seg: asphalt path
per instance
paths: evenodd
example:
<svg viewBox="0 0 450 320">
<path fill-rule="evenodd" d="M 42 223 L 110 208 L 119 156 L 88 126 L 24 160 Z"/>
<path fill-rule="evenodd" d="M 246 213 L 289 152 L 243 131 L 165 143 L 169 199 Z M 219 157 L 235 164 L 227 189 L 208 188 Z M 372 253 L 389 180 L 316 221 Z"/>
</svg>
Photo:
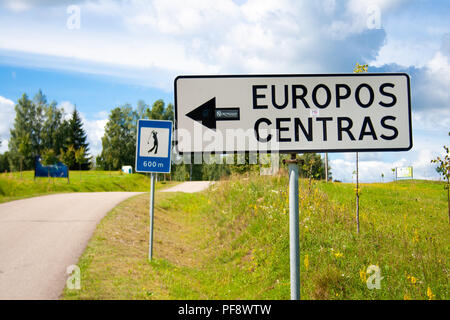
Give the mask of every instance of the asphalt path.
<svg viewBox="0 0 450 320">
<path fill-rule="evenodd" d="M 97 225 L 107 212 L 124 200 L 140 193 L 136 192 L 96 192 L 92 193 L 75 193 L 57 194 L 31 198 L 0 204 L 0 299 L 59 299 L 68 279 L 67 268 L 77 263 Z"/>
</svg>

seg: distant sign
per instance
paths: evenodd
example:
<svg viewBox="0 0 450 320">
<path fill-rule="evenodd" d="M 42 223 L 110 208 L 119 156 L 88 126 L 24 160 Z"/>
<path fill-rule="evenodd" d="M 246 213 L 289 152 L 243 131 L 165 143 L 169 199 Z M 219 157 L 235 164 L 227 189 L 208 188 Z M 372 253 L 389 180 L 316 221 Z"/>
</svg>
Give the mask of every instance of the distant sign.
<svg viewBox="0 0 450 320">
<path fill-rule="evenodd" d="M 171 161 L 172 122 L 173 121 L 159 120 L 148 120 L 140 119 L 138 120 L 136 150 L 136 172 L 170 173 Z"/>
<path fill-rule="evenodd" d="M 177 149 L 179 153 L 216 152 L 214 153 L 272 151 L 284 153 L 302 152 L 389 151 L 405 151 L 412 147 L 410 88 L 410 80 L 408 75 L 403 73 L 375 73 L 371 74 L 290 75 L 243 75 L 203 76 L 180 76 L 175 79 L 175 121 Z"/>
<path fill-rule="evenodd" d="M 406 178 L 404 179 L 411 178 L 412 180 L 413 176 L 413 167 L 409 166 L 410 167 L 397 167 L 396 170 L 396 175 L 397 179 L 401 178 L 399 179 Z"/>
</svg>

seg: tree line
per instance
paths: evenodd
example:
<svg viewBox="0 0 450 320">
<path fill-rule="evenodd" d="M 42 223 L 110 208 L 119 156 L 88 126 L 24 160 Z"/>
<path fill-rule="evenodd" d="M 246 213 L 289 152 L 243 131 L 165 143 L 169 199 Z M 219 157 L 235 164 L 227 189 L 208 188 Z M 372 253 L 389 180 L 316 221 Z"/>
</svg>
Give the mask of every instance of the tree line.
<svg viewBox="0 0 450 320">
<path fill-rule="evenodd" d="M 130 165 L 134 167 L 135 162 L 137 119 L 174 120 L 173 104 L 165 105 L 164 101 L 160 99 L 154 102 L 151 107 L 142 100 L 138 101 L 135 109 L 129 104 L 125 104 L 112 109 L 109 115 L 104 134 L 102 138 L 102 152 L 96 157 L 96 166 L 104 170 L 118 170 L 124 165 Z"/>
<path fill-rule="evenodd" d="M 173 104 L 169 103 L 166 107 L 164 100 L 160 99 L 150 105 L 146 104 L 144 100 L 139 100 L 135 108 L 128 104 L 117 107 L 110 112 L 104 135 L 102 139 L 102 152 L 96 159 L 96 166 L 104 170 L 118 170 L 124 165 L 135 166 L 137 119 L 169 120 L 174 121 L 174 109 Z M 226 162 L 218 163 L 187 164 L 183 163 L 177 164 L 172 163 L 170 178 L 176 180 L 217 180 L 225 176 L 235 173 L 243 173 L 252 171 L 259 172 L 260 165 L 256 164 L 249 164 L 247 155 L 244 164 L 238 164 L 235 157 L 233 164 L 226 164 Z M 310 177 L 314 179 L 325 179 L 325 172 L 323 160 L 318 154 L 309 154 L 300 155 L 299 168 L 300 177 Z M 329 180 L 331 177 L 331 171 L 329 171 Z M 160 178 L 166 176 L 159 174 Z M 282 162 L 283 156 L 279 157 Z"/>
<path fill-rule="evenodd" d="M 39 90 L 32 100 L 25 93 L 19 98 L 15 107 L 15 117 L 8 144 L 9 150 L 4 153 L 0 156 L 0 171 L 12 171 L 33 170 L 36 157 L 40 157 L 44 164 L 53 164 L 59 161 L 63 162 L 71 169 L 81 169 L 86 170 L 91 167 L 91 157 L 89 154 L 89 147 L 86 133 L 83 127 L 82 121 L 79 113 L 75 107 L 68 120 L 64 108 L 58 106 L 55 100 L 49 103 L 45 95 Z"/>
<path fill-rule="evenodd" d="M 60 161 L 67 165 L 71 170 L 86 170 L 92 168 L 109 171 L 120 170 L 123 165 L 135 165 L 137 119 L 169 120 L 174 121 L 174 108 L 172 103 L 166 104 L 162 99 L 156 100 L 151 106 L 143 100 L 138 100 L 135 108 L 128 103 L 116 107 L 110 111 L 102 140 L 102 152 L 94 159 L 89 153 L 89 147 L 86 135 L 80 115 L 76 107 L 68 120 L 63 108 L 57 106 L 57 102 L 48 103 L 45 95 L 40 90 L 31 101 L 25 93 L 18 101 L 15 107 L 16 114 L 13 126 L 10 132 L 9 150 L 0 156 L 0 172 L 9 171 L 30 170 L 34 168 L 35 157 L 40 156 L 44 165 Z M 261 164 L 249 164 L 247 155 L 244 164 L 237 164 L 235 155 L 234 164 L 218 163 L 189 164 L 181 163 L 172 165 L 170 176 L 159 175 L 176 180 L 216 180 L 234 173 L 240 174 L 253 171 L 259 172 Z M 325 179 L 324 163 L 320 155 L 308 153 L 300 156 L 299 169 L 300 176 L 315 179 Z M 280 156 L 280 166 L 282 160 L 285 156 Z"/>
</svg>

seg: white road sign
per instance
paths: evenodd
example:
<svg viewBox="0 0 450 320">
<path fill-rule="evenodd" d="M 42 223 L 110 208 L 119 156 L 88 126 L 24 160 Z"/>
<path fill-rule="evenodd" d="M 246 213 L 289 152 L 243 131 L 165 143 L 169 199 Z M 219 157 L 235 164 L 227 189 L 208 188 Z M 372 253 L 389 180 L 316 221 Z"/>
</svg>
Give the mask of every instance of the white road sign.
<svg viewBox="0 0 450 320">
<path fill-rule="evenodd" d="M 396 177 L 401 179 L 402 178 L 413 178 L 413 167 L 409 166 L 407 167 L 397 167 L 396 170 Z"/>
<path fill-rule="evenodd" d="M 268 151 L 285 153 L 300 152 L 406 151 L 412 148 L 412 139 L 410 89 L 409 75 L 402 73 L 374 73 L 370 74 L 281 75 L 180 76 L 175 79 L 175 137 L 179 153 L 202 152 L 229 153 L 236 152 L 263 152 Z"/>
</svg>

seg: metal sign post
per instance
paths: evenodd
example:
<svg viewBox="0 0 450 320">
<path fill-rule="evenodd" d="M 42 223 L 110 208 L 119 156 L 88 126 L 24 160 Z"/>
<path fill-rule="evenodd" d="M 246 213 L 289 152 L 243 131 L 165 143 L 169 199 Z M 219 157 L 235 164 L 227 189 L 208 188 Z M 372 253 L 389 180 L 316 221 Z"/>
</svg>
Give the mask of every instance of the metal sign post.
<svg viewBox="0 0 450 320">
<path fill-rule="evenodd" d="M 151 262 L 153 255 L 153 232 L 154 212 L 154 202 L 155 182 L 155 173 L 150 173 L 151 177 L 150 185 L 150 203 L 149 201 L 150 207 L 150 219 L 149 240 L 149 259 Z"/>
<path fill-rule="evenodd" d="M 290 245 L 290 270 L 291 300 L 300 300 L 300 264 L 299 231 L 299 192 L 298 181 L 299 177 L 298 170 L 298 161 L 296 158 L 296 154 L 291 154 L 291 159 L 284 162 L 288 163 L 289 175 L 289 223 Z"/>
<path fill-rule="evenodd" d="M 153 257 L 153 233 L 154 213 L 155 183 L 156 173 L 170 173 L 171 161 L 172 121 L 160 120 L 148 120 L 138 119 L 136 147 L 136 165 L 135 163 L 136 172 L 143 172 L 150 173 L 151 177 L 150 188 L 150 197 L 149 210 L 150 218 L 149 241 L 149 260 L 151 261 Z"/>
</svg>

